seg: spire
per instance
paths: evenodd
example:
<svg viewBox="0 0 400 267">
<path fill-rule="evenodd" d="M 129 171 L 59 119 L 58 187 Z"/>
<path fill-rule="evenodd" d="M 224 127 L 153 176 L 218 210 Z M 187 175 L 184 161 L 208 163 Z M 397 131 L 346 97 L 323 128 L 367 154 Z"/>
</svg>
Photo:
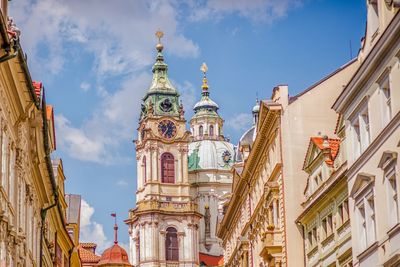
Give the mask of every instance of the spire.
<svg viewBox="0 0 400 267">
<path fill-rule="evenodd" d="M 208 67 L 207 67 L 206 63 L 203 63 L 201 67 L 200 68 L 200 69 L 203 73 L 203 77 L 202 92 L 202 96 L 208 96 L 209 94 L 208 89 L 209 89 L 207 81 L 206 72 L 208 71 Z"/>
<path fill-rule="evenodd" d="M 153 67 L 153 73 L 160 72 L 165 75 L 167 70 L 167 65 L 164 61 L 164 58 L 162 52 L 164 47 L 162 43 L 161 44 L 161 39 L 164 35 L 164 33 L 162 31 L 158 30 L 155 34 L 158 40 L 158 42 L 156 46 L 157 53 L 156 62 Z"/>
<path fill-rule="evenodd" d="M 114 244 L 118 244 L 118 227 L 117 222 L 116 213 L 112 213 L 111 216 L 114 217 L 115 222 L 114 227 Z"/>
</svg>

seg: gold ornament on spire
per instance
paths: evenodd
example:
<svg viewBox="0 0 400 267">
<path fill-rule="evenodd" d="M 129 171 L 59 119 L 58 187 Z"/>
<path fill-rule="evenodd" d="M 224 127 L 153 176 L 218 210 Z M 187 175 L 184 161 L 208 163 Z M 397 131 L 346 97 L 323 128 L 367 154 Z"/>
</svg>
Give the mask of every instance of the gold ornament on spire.
<svg viewBox="0 0 400 267">
<path fill-rule="evenodd" d="M 163 49 L 163 45 L 161 43 L 161 39 L 164 35 L 164 34 L 161 30 L 157 30 L 155 34 L 158 39 L 158 45 L 157 43 L 156 48 L 160 53 Z"/>
<path fill-rule="evenodd" d="M 203 91 L 207 91 L 208 89 L 207 79 L 206 74 L 208 70 L 208 68 L 206 64 L 207 63 L 203 63 L 200 68 L 200 69 L 203 73 L 203 82 L 202 87 Z"/>
<path fill-rule="evenodd" d="M 200 68 L 200 69 L 203 73 L 205 77 L 206 75 L 207 70 L 208 72 L 208 68 L 206 64 L 207 63 L 203 63 Z"/>
</svg>

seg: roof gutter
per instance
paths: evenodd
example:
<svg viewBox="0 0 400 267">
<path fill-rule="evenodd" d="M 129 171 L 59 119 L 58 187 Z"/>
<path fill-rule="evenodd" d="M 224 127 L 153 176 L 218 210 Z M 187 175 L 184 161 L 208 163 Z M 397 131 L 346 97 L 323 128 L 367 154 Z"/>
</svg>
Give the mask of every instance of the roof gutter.
<svg viewBox="0 0 400 267">
<path fill-rule="evenodd" d="M 48 210 L 52 208 L 57 207 L 58 213 L 63 225 L 67 225 L 64 219 L 62 210 L 61 205 L 59 201 L 58 188 L 53 170 L 50 154 L 50 143 L 49 141 L 48 130 L 47 113 L 45 95 L 45 90 L 43 86 L 42 98 L 41 113 L 42 113 L 43 125 L 42 129 L 43 133 L 43 138 L 45 154 L 46 168 L 47 166 L 48 171 L 53 192 L 54 200 L 54 204 L 51 205 L 45 208 L 42 208 L 41 212 L 42 218 L 42 226 L 41 237 L 40 250 L 42 251 L 43 244 L 42 239 L 43 239 L 44 225 L 44 221 Z M 43 253 L 40 253 L 40 267 L 42 267 L 43 261 L 42 256 L 43 258 Z M 67 235 L 72 244 L 74 244 L 70 236 Z"/>
</svg>

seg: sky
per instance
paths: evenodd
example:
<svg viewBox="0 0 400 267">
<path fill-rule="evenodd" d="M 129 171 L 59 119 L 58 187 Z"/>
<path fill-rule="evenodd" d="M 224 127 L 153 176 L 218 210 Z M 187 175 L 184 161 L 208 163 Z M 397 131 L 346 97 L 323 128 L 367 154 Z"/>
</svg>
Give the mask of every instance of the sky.
<svg viewBox="0 0 400 267">
<path fill-rule="evenodd" d="M 136 1 L 122 0 L 16 0 L 10 2 L 9 14 L 21 30 L 21 41 L 33 79 L 44 83 L 47 103 L 53 104 L 55 111 L 57 150 L 52 156 L 62 158 L 66 177 L 66 192 L 82 195 L 81 242 L 97 242 L 99 252 L 112 245 L 113 237 L 113 219 L 109 216 L 113 212 L 117 213 L 120 228 L 119 239 L 123 246 L 128 247 L 128 232 L 123 220 L 128 218 L 128 209 L 135 207 L 136 177 L 135 148 L 132 140 L 136 138 L 141 99 L 150 85 L 151 68 L 156 56 L 155 46 L 157 42 L 154 32 L 159 29 L 163 31 L 164 57 L 169 66 L 169 76 L 175 86 L 181 94 L 188 121 L 193 114 L 192 107 L 200 97 L 202 73 L 199 68 L 204 61 L 207 65 L 211 98 L 220 105 L 220 115 L 225 119 L 224 133 L 235 143 L 252 122 L 251 111 L 257 97 L 264 99 L 270 98 L 273 87 L 279 84 L 288 84 L 290 95 L 295 95 L 346 63 L 357 54 L 365 30 L 366 16 L 365 0 L 170 0 Z"/>
</svg>

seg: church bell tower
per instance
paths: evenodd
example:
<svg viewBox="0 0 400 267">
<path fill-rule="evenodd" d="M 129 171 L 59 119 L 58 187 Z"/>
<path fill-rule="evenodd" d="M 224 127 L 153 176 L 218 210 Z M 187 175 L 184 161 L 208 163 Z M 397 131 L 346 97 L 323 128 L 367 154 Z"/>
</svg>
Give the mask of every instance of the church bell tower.
<svg viewBox="0 0 400 267">
<path fill-rule="evenodd" d="M 168 79 L 168 67 L 164 60 L 162 40 L 163 33 L 159 31 L 155 34 L 158 38 L 156 61 L 152 68 L 153 76 L 151 84 L 143 99 L 138 128 L 138 137 L 136 141 L 137 179 L 136 207 L 130 210 L 129 219 L 125 221 L 129 225 L 130 245 L 130 259 L 135 267 L 171 266 L 178 267 L 199 266 L 198 259 L 199 255 L 198 246 L 198 227 L 201 216 L 198 212 L 197 205 L 190 197 L 190 185 L 188 179 L 188 145 L 190 132 L 186 130 L 186 124 L 183 107 L 179 100 L 179 94 Z"/>
</svg>

